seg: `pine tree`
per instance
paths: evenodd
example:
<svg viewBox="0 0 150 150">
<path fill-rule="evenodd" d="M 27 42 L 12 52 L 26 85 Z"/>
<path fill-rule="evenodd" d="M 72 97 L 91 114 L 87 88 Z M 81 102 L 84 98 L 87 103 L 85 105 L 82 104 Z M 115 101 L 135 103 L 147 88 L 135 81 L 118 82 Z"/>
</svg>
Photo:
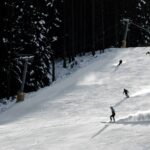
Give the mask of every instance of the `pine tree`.
<svg viewBox="0 0 150 150">
<path fill-rule="evenodd" d="M 139 39 L 137 39 L 137 43 L 140 43 L 140 45 L 149 45 L 150 43 L 150 37 L 149 39 L 150 33 L 150 26 L 149 28 L 150 20 L 150 2 L 147 0 L 139 0 L 139 2 L 138 2 L 136 7 L 137 9 L 137 16 L 134 20 L 136 26 L 136 23 L 139 27 L 139 28 L 137 27 L 140 33 Z"/>
<path fill-rule="evenodd" d="M 25 92 L 36 90 L 40 88 L 50 84 L 54 79 L 54 75 L 52 78 L 52 72 L 54 73 L 54 67 L 52 71 L 52 56 L 54 54 L 52 51 L 52 43 L 57 40 L 57 31 L 59 27 L 58 25 L 60 22 L 58 15 L 57 9 L 55 7 L 55 2 L 59 3 L 57 0 L 53 1 L 53 0 L 49 1 L 45 0 L 38 0 L 29 1 L 21 0 L 11 1 L 7 0 L 3 2 L 4 14 L 1 20 L 3 24 L 1 38 L 2 43 L 1 46 L 2 49 L 0 57 L 1 62 L 0 73 L 2 76 L 0 85 L 1 93 L 1 97 L 9 96 L 16 94 L 20 87 L 22 83 L 22 74 L 24 66 L 24 59 L 21 59 L 21 55 L 24 54 L 24 55 L 29 54 L 34 56 L 33 61 L 28 63 L 28 68 L 25 85 Z M 2 79 L 7 75 L 7 80 Z"/>
</svg>

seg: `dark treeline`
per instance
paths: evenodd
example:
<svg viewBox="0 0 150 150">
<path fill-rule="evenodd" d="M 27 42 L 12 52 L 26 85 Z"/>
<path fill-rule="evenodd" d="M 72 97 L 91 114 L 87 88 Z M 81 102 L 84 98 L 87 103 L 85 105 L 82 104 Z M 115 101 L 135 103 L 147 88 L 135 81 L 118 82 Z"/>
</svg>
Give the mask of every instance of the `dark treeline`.
<svg viewBox="0 0 150 150">
<path fill-rule="evenodd" d="M 74 64 L 76 55 L 82 56 L 87 52 L 91 52 L 91 55 L 95 55 L 95 51 L 99 50 L 100 53 L 104 53 L 104 48 L 115 47 L 120 47 L 125 30 L 125 22 L 122 22 L 123 19 L 129 19 L 133 22 L 129 26 L 127 41 L 127 46 L 145 46 L 150 44 L 149 28 L 150 20 L 150 2 L 147 0 L 134 0 L 130 1 L 126 0 L 62 0 L 12 0 L 13 1 L 5 0 L 1 5 L 3 12 L 0 19 L 1 24 L 0 29 L 1 33 L 0 38 L 0 98 L 9 97 L 17 94 L 22 84 L 22 80 L 25 61 L 25 55 L 29 56 L 30 55 L 34 57 L 33 59 L 28 61 L 28 67 L 26 76 L 26 80 L 24 88 L 25 92 L 35 91 L 52 83 L 55 79 L 55 58 L 62 58 L 63 62 L 62 67 L 68 68 L 69 63 Z"/>
</svg>

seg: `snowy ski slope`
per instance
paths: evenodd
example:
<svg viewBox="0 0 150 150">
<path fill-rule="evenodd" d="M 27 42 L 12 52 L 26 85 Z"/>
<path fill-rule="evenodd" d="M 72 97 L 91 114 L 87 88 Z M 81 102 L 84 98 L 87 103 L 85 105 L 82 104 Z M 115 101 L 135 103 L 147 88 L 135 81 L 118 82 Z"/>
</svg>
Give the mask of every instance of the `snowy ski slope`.
<svg viewBox="0 0 150 150">
<path fill-rule="evenodd" d="M 100 55 L 97 52 L 97 56 L 91 63 L 82 61 L 83 65 L 81 65 L 79 69 L 68 77 L 55 83 L 51 86 L 40 90 L 38 92 L 29 94 L 24 102 L 18 103 L 0 115 L 0 150 L 113 150 L 111 149 L 120 150 L 150 150 L 150 56 L 145 53 L 150 50 L 150 47 L 145 48 L 109 49 L 104 54 Z M 116 117 L 117 123 L 101 123 L 109 120 L 110 111 L 109 106 L 114 106 L 117 114 Z M 122 93 L 124 88 L 128 89 L 131 97 L 127 99 L 125 97 Z M 123 60 L 123 64 L 117 68 L 116 66 L 121 58 Z M 93 56 L 90 56 L 85 59 L 89 59 Z"/>
</svg>

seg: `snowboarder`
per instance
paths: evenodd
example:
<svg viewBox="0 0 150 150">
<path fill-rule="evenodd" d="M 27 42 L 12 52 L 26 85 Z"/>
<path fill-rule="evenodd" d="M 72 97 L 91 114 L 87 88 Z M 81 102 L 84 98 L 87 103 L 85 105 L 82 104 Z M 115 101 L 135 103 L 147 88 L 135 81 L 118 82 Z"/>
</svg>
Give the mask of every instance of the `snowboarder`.
<svg viewBox="0 0 150 150">
<path fill-rule="evenodd" d="M 125 93 L 126 98 L 129 98 L 129 91 L 126 89 L 124 89 L 123 92 L 124 95 Z"/>
<path fill-rule="evenodd" d="M 117 66 L 118 67 L 122 64 L 122 60 L 119 60 L 119 62 Z"/>
<path fill-rule="evenodd" d="M 111 105 L 110 110 L 111 108 L 111 113 L 112 113 L 110 117 L 110 122 L 112 122 L 112 119 L 114 123 L 115 121 L 115 111 L 113 107 Z"/>
</svg>

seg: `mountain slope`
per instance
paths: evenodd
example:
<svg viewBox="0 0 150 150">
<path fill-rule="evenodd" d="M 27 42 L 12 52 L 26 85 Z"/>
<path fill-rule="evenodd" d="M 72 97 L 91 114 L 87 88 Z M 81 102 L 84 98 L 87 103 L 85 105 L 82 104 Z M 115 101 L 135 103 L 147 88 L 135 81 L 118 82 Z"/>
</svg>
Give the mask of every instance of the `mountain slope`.
<svg viewBox="0 0 150 150">
<path fill-rule="evenodd" d="M 108 49 L 105 54 L 99 55 L 97 52 L 97 56 L 93 62 L 82 67 L 65 79 L 57 82 L 50 87 L 42 89 L 37 93 L 33 93 L 27 96 L 28 97 L 24 102 L 16 104 L 10 109 L 0 115 L 0 134 L 1 150 L 13 149 L 18 150 L 24 150 L 28 149 L 37 150 L 86 150 L 113 149 L 120 150 L 124 149 L 133 150 L 149 149 L 150 147 L 149 141 L 150 135 L 148 132 L 150 129 L 150 103 L 149 99 L 150 93 L 150 67 L 149 69 L 150 57 L 146 53 L 150 48 L 146 48 Z M 102 121 L 109 121 L 110 110 L 109 109 L 110 106 L 114 106 L 117 114 L 116 117 L 117 123 L 113 124 L 103 124 Z M 124 88 L 128 89 L 131 97 L 127 100 L 122 93 Z M 116 67 L 121 58 L 124 62 L 118 68 Z"/>
</svg>

